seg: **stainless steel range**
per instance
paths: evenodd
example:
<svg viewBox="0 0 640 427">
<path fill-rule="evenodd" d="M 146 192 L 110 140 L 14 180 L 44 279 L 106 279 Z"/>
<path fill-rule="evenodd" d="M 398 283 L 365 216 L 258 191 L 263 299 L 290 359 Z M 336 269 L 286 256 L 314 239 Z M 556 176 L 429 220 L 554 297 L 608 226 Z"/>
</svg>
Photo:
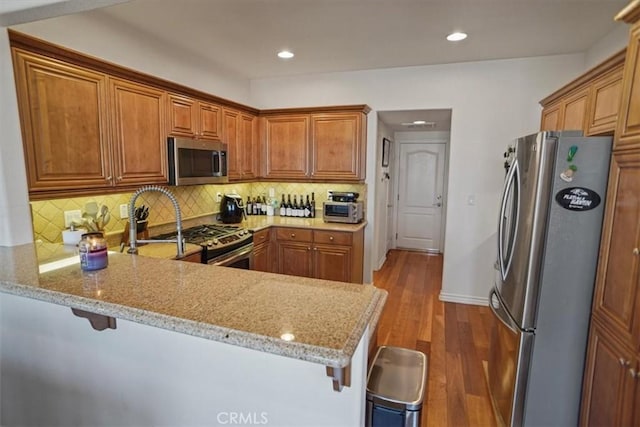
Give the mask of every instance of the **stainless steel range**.
<svg viewBox="0 0 640 427">
<path fill-rule="evenodd" d="M 243 228 L 231 225 L 209 224 L 187 228 L 181 232 L 186 243 L 196 244 L 203 247 L 201 262 L 205 264 L 225 266 L 247 269 L 251 269 L 253 262 L 253 234 L 249 231 Z M 168 233 L 153 237 L 153 239 L 169 239 L 176 238 L 176 233 Z"/>
</svg>

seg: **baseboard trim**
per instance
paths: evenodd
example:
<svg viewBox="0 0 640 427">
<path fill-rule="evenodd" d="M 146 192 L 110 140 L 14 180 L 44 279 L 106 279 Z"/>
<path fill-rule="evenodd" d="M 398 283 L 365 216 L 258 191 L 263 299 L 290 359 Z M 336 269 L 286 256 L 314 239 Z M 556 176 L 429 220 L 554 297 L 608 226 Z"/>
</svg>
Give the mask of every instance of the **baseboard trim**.
<svg viewBox="0 0 640 427">
<path fill-rule="evenodd" d="M 378 264 L 376 268 L 374 268 L 374 271 L 377 271 L 381 269 L 386 261 L 386 255 L 387 254 L 383 255 L 381 259 L 378 260 Z"/>
<path fill-rule="evenodd" d="M 488 306 L 488 297 L 479 297 L 457 294 L 447 293 L 441 291 L 439 295 L 439 301 L 458 303 L 474 305 Z"/>
</svg>

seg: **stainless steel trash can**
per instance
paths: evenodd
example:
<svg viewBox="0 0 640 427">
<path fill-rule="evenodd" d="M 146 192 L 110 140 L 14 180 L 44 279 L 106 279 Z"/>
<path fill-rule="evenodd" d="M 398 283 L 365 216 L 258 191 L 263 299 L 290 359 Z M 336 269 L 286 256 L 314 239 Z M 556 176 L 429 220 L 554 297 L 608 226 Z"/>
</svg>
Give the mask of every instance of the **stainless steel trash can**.
<svg viewBox="0 0 640 427">
<path fill-rule="evenodd" d="M 368 373 L 366 395 L 366 427 L 419 427 L 421 421 L 423 401 L 426 393 L 427 364 L 427 357 L 423 352 L 397 347 L 381 346 L 377 352 Z"/>
</svg>

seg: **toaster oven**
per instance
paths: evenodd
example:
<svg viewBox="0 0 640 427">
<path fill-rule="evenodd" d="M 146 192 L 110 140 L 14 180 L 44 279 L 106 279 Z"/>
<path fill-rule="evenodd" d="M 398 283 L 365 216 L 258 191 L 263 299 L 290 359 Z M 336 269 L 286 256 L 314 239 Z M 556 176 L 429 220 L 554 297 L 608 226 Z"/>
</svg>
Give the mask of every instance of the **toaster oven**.
<svg viewBox="0 0 640 427">
<path fill-rule="evenodd" d="M 361 201 L 348 202 L 328 201 L 323 203 L 323 218 L 324 222 L 358 223 L 364 220 L 364 203 Z"/>
</svg>

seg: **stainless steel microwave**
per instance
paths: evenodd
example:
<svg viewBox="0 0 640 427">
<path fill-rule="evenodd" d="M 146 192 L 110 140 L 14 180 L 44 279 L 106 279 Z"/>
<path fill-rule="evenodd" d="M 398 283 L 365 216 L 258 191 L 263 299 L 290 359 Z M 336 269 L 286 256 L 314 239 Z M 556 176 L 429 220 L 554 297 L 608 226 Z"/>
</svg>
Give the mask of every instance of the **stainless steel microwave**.
<svg viewBox="0 0 640 427">
<path fill-rule="evenodd" d="M 323 203 L 323 218 L 324 222 L 358 223 L 364 219 L 364 203 L 360 201 L 352 202 L 346 202 L 328 201 Z"/>
<path fill-rule="evenodd" d="M 169 185 L 179 186 L 183 185 L 228 183 L 227 164 L 227 144 L 221 142 L 168 137 Z"/>
</svg>

